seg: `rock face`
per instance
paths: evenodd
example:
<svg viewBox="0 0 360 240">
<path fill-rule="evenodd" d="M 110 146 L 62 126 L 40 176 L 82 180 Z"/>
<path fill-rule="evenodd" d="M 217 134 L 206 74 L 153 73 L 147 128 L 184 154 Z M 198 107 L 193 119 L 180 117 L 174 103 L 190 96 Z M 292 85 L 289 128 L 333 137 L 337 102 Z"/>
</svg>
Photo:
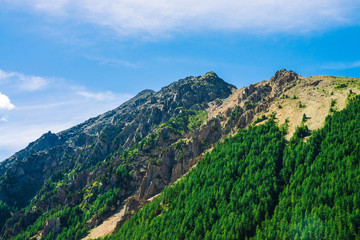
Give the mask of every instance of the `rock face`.
<svg viewBox="0 0 360 240">
<path fill-rule="evenodd" d="M 147 168 L 146 174 L 141 183 L 139 191 L 139 198 L 145 200 L 161 192 L 166 186 L 175 181 L 185 173 L 196 163 L 200 155 L 223 137 L 223 133 L 222 128 L 218 119 L 212 119 L 199 129 L 188 133 L 186 137 L 192 140 L 185 141 L 181 141 L 183 136 L 174 136 L 174 139 L 170 142 L 177 142 L 177 144 L 173 144 L 167 147 L 165 152 L 160 153 L 157 157 L 162 160 L 160 164 L 156 164 L 150 163 Z"/>
<path fill-rule="evenodd" d="M 20 151 L 6 160 L 0 164 L 0 176 L 2 176 L 5 172 L 8 169 L 16 163 L 29 156 L 36 153 L 55 146 L 63 144 L 63 143 L 56 134 L 54 134 L 49 131 L 49 132 L 40 137 L 37 141 L 30 143 L 26 149 Z"/>
<path fill-rule="evenodd" d="M 55 234 L 59 232 L 61 230 L 61 226 L 60 219 L 58 218 L 54 218 L 52 219 L 48 219 L 45 226 L 43 231 L 42 233 L 42 237 L 45 237 L 51 232 Z"/>
<path fill-rule="evenodd" d="M 227 114 L 231 118 L 225 123 L 228 125 L 226 129 L 228 131 L 246 127 L 253 119 L 256 113 L 262 112 L 269 108 L 270 104 L 274 99 L 279 97 L 287 90 L 293 87 L 303 79 L 303 77 L 292 71 L 288 71 L 285 69 L 281 69 L 272 76 L 269 81 L 265 81 L 250 85 L 242 90 L 238 96 L 238 102 L 237 106 L 233 109 L 229 108 Z"/>
</svg>

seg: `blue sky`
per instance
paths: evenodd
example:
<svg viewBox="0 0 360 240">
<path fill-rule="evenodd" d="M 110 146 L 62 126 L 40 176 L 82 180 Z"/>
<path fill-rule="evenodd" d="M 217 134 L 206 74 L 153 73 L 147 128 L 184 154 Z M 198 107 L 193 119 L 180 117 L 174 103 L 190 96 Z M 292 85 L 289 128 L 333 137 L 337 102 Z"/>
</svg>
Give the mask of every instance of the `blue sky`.
<svg viewBox="0 0 360 240">
<path fill-rule="evenodd" d="M 101 0 L 80 0 L 76 1 L 64 0 L 0 0 L 0 161 L 11 155 L 48 131 L 58 132 L 115 107 L 144 89 L 158 90 L 165 85 L 184 77 L 202 75 L 209 71 L 214 71 L 226 81 L 238 87 L 269 79 L 276 70 L 283 68 L 291 69 L 304 76 L 317 75 L 335 75 L 360 77 L 360 2 L 356 0 L 314 0 L 310 1 L 260 0 L 253 1 L 215 0 L 206 1 L 172 0 Z"/>
</svg>

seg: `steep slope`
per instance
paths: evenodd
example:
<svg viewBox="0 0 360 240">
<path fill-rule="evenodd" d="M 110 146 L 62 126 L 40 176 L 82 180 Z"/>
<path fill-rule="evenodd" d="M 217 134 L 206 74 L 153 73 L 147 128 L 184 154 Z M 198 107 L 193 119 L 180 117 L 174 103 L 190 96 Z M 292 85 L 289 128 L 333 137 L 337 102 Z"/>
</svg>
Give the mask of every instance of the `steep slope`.
<svg viewBox="0 0 360 240">
<path fill-rule="evenodd" d="M 279 202 L 272 216 L 262 223 L 257 232 L 255 239 L 360 239 L 360 167 L 359 163 L 360 155 L 360 96 L 349 95 L 352 99 L 347 107 L 343 110 L 327 117 L 323 128 L 313 133 L 306 143 L 297 138 L 291 140 L 284 154 L 282 176 L 286 184 L 279 198 Z"/>
<path fill-rule="evenodd" d="M 168 188 L 152 203 L 148 204 L 123 225 L 115 235 L 106 239 L 228 239 L 238 239 L 252 236 L 255 232 L 256 226 L 262 222 L 266 216 L 270 215 L 274 208 L 279 190 L 279 172 L 282 162 L 282 153 L 285 141 L 281 132 L 273 121 L 259 127 L 251 128 L 246 131 L 240 131 L 236 136 L 226 139 L 223 143 L 219 143 L 212 152 L 204 157 L 190 174 L 172 187 Z"/>
<path fill-rule="evenodd" d="M 303 119 L 304 112 L 308 116 L 312 113 L 312 118 L 306 117 L 307 125 L 310 131 L 321 127 L 330 108 L 333 111 L 342 109 L 345 105 L 345 100 L 349 91 L 359 92 L 360 79 L 319 76 L 305 78 L 293 72 L 282 69 L 277 72 L 269 81 L 256 84 L 237 90 L 229 97 L 221 101 L 215 101 L 209 104 L 208 114 L 210 119 L 216 119 L 220 124 L 224 135 L 235 132 L 240 128 L 246 127 L 249 123 L 256 124 L 261 124 L 265 120 L 276 116 L 276 121 L 282 124 L 286 122 L 288 131 L 285 137 L 289 139 L 293 134 L 295 127 L 299 125 Z M 282 113 L 283 108 L 278 108 L 279 101 L 290 101 L 286 114 Z M 302 101 L 309 105 L 301 108 L 297 105 Z M 291 93 L 292 98 L 298 90 L 300 94 L 295 99 L 288 97 Z M 339 87 L 339 85 L 346 83 L 346 86 Z M 308 95 L 316 96 L 308 99 Z M 327 95 L 323 94 L 326 90 Z M 340 78 L 342 83 L 338 82 Z M 265 116 L 265 119 L 260 117 Z"/>
<path fill-rule="evenodd" d="M 219 119 L 225 133 L 234 132 L 250 123 L 258 125 L 276 116 L 276 121 L 281 124 L 285 124 L 287 129 L 285 137 L 288 139 L 293 135 L 297 126 L 301 125 L 303 121 L 306 121 L 307 128 L 311 131 L 315 130 L 323 126 L 327 114 L 344 108 L 346 99 L 349 92 L 354 92 L 359 93 L 360 79 L 342 77 L 320 76 L 309 77 L 305 78 L 293 72 L 282 69 L 275 74 L 269 81 L 258 83 L 242 89 L 237 90 L 228 98 L 220 102 L 213 102 L 208 110 L 209 117 Z M 287 104 L 286 109 L 278 106 L 281 104 Z M 300 108 L 298 104 L 303 103 Z"/>
<path fill-rule="evenodd" d="M 185 131 L 189 131 L 185 125 L 184 132 L 175 132 L 171 125 L 181 113 L 180 120 L 192 120 L 195 125 L 188 128 L 198 128 L 196 121 L 205 121 L 204 117 L 198 119 L 198 115 L 203 116 L 203 110 L 207 107 L 207 103 L 216 99 L 227 98 L 235 87 L 226 83 L 214 73 L 209 73 L 202 77 L 188 77 L 165 87 L 156 93 L 150 90 L 145 90 L 118 108 L 58 134 L 47 133 L 38 140 L 10 158 L 1 163 L 0 192 L 0 200 L 16 207 L 23 207 L 28 205 L 30 200 L 32 209 L 24 209 L 14 215 L 3 228 L 5 235 L 9 236 L 18 233 L 31 224 L 44 212 L 59 206 L 84 204 L 89 206 L 96 200 L 95 196 L 108 191 L 116 187 L 120 190 L 116 199 L 120 200 L 134 192 L 139 188 L 145 175 L 152 169 L 147 170 L 149 164 L 160 155 L 170 155 L 174 152 L 169 153 L 163 150 L 178 140 Z M 199 155 L 202 149 L 185 153 L 189 155 Z M 153 136 L 151 140 L 140 142 L 148 135 Z M 143 193 L 149 187 L 146 182 L 142 188 Z M 95 218 L 89 226 L 97 224 L 99 220 Z M 180 169 L 176 175 L 182 174 Z"/>
<path fill-rule="evenodd" d="M 357 93 L 360 85 L 359 79 L 318 76 L 305 78 L 293 72 L 283 69 L 276 72 L 271 79 L 238 90 L 233 86 L 226 83 L 214 73 L 210 72 L 201 77 L 188 77 L 163 88 L 158 93 L 147 89 L 117 108 L 65 131 L 55 134 L 49 132 L 23 150 L 0 164 L 0 198 L 1 214 L 8 218 L 1 231 L 2 238 L 27 239 L 34 237 L 48 239 L 80 239 L 86 236 L 89 231 L 100 224 L 115 213 L 125 211 L 122 220 L 109 219 L 119 227 L 154 196 L 181 177 L 201 159 L 206 151 L 210 150 L 225 137 L 251 125 L 258 125 L 272 119 L 287 128 L 287 140 L 291 137 L 296 127 L 305 122 L 310 130 L 314 130 L 322 126 L 329 111 L 341 110 L 345 105 L 345 99 L 350 90 Z M 20 208 L 16 212 L 13 207 Z M 279 177 L 276 171 L 275 178 Z"/>
<path fill-rule="evenodd" d="M 360 165 L 360 97 L 350 93 L 348 106 L 340 112 L 335 112 L 326 118 L 325 125 L 319 130 L 314 132 L 305 143 L 302 138 L 308 134 L 308 129 L 304 123 L 296 129 L 294 136 L 286 146 L 284 137 L 286 126 L 282 126 L 280 130 L 276 125 L 273 118 L 264 124 L 244 130 L 220 143 L 198 163 L 197 167 L 181 181 L 165 190 L 154 202 L 148 204 L 135 214 L 113 235 L 105 238 L 106 240 L 121 239 L 250 239 L 358 239 L 360 235 L 359 229 L 360 195 L 359 187 Z"/>
<path fill-rule="evenodd" d="M 16 178 L 17 182 L 7 182 L 7 189 L 18 190 L 8 192 L 2 188 L 0 192 L 0 200 L 7 202 L 16 200 L 18 207 L 23 207 L 33 197 L 43 184 L 44 180 L 48 179 L 52 174 L 60 170 L 73 168 L 79 166 L 84 169 L 88 168 L 102 160 L 112 152 L 127 149 L 147 136 L 154 127 L 178 115 L 182 108 L 187 109 L 201 110 L 205 108 L 207 103 L 216 99 L 228 97 L 233 87 L 227 84 L 216 76 L 210 74 L 202 78 L 188 78 L 176 82 L 156 93 L 150 90 L 145 90 L 132 99 L 116 109 L 89 120 L 84 123 L 58 134 L 47 133 L 23 150 L 1 163 L 0 168 L 0 177 L 8 170 L 8 175 Z M 33 189 L 21 188 L 25 185 L 32 185 Z M 71 158 L 75 164 L 69 163 Z"/>
</svg>

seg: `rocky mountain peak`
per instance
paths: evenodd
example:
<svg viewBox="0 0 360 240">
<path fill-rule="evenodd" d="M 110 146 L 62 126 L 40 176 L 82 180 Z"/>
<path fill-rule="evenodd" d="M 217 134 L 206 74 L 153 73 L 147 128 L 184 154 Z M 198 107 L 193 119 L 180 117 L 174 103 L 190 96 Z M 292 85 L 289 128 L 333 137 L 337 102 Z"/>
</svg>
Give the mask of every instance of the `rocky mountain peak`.
<svg viewBox="0 0 360 240">
<path fill-rule="evenodd" d="M 285 84 L 286 83 L 291 82 L 298 79 L 300 75 L 291 70 L 282 69 L 280 70 L 279 70 L 270 78 L 269 83 L 273 85 L 277 85 L 281 86 Z"/>
<path fill-rule="evenodd" d="M 159 93 L 163 92 L 172 91 L 176 91 L 186 86 L 190 86 L 191 88 L 202 87 L 211 85 L 212 88 L 214 84 L 217 88 L 221 88 L 221 90 L 226 90 L 230 88 L 235 88 L 233 85 L 226 83 L 223 79 L 219 78 L 217 74 L 213 72 L 209 72 L 205 74 L 206 75 L 196 77 L 192 76 L 187 77 L 183 79 L 181 79 L 163 88 L 159 91 Z M 209 90 L 209 88 L 205 88 L 207 89 L 202 89 L 205 90 Z"/>
<path fill-rule="evenodd" d="M 2 162 L 1 161 L 0 168 L 0 177 L 4 174 L 6 170 L 15 164 L 20 159 L 22 159 L 28 157 L 33 154 L 55 146 L 63 144 L 63 140 L 61 139 L 55 134 L 50 131 L 41 136 L 40 138 L 33 142 L 29 143 L 29 145 L 24 149 L 18 152 L 9 158 Z"/>
<path fill-rule="evenodd" d="M 50 131 L 48 131 L 48 132 L 42 135 L 39 139 L 39 141 L 33 142 L 29 144 L 29 147 L 35 147 L 37 143 L 39 146 L 40 142 L 42 145 L 47 145 L 44 147 L 44 146 L 40 148 L 44 148 L 45 148 L 55 144 L 59 140 L 57 135 L 53 133 Z"/>
<path fill-rule="evenodd" d="M 146 97 L 155 93 L 156 92 L 150 89 L 146 89 L 142 91 L 137 94 L 134 98 L 142 98 Z"/>
<path fill-rule="evenodd" d="M 202 78 L 219 78 L 217 74 L 211 71 L 211 72 L 206 73 L 203 77 L 202 75 Z"/>
<path fill-rule="evenodd" d="M 215 73 L 209 73 L 202 76 L 194 77 L 192 76 L 181 79 L 163 88 L 155 95 L 161 102 L 163 101 L 168 103 L 169 109 L 174 109 L 178 107 L 191 108 L 199 108 L 195 106 L 198 106 L 207 103 L 216 99 L 217 98 L 226 98 L 231 94 L 233 89 L 237 89 L 232 85 L 227 83 L 216 75 Z"/>
</svg>

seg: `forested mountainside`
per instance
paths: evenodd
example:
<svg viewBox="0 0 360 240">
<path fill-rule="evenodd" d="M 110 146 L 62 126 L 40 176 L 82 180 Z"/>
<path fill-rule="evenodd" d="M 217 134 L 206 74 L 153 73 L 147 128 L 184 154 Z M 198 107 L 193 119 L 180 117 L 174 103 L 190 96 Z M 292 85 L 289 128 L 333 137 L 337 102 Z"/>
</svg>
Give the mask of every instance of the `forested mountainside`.
<svg viewBox="0 0 360 240">
<path fill-rule="evenodd" d="M 264 124 L 244 130 L 220 143 L 200 161 L 196 168 L 175 185 L 167 188 L 157 199 L 147 205 L 122 225 L 116 234 L 105 239 L 116 239 L 358 239 L 360 235 L 360 133 L 360 96 L 351 95 L 348 106 L 343 110 L 330 115 L 326 119 L 324 127 L 311 133 L 310 137 L 304 141 L 309 134 L 305 121 L 297 128 L 293 137 L 286 144 L 284 135 L 288 125 L 277 126 L 273 117 Z"/>
<path fill-rule="evenodd" d="M 158 93 L 147 89 L 117 108 L 65 131 L 55 134 L 50 132 L 0 164 L 0 222 L 2 239 L 81 239 L 114 213 L 124 211 L 123 216 L 117 220 L 118 231 L 108 238 L 195 238 L 270 238 L 327 238 L 358 237 L 358 217 L 359 206 L 356 201 L 357 176 L 358 166 L 349 156 L 359 159 L 358 118 L 359 97 L 355 97 L 360 85 L 360 79 L 328 76 L 303 77 L 293 72 L 282 69 L 268 80 L 238 90 L 211 72 L 199 77 L 188 77 L 163 88 Z M 194 166 L 192 170 L 177 183 L 174 183 Z M 350 103 L 343 111 L 347 97 Z M 344 124 L 333 125 L 341 119 Z M 336 181 L 349 180 L 348 184 Z M 321 228 L 314 230 L 320 224 Z"/>
</svg>

